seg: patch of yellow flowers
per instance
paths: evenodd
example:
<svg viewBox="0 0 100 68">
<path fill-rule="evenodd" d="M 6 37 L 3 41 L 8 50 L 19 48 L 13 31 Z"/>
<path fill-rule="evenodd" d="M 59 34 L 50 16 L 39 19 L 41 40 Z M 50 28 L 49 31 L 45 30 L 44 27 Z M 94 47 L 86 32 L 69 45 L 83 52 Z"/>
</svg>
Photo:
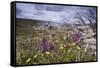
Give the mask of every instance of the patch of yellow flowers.
<svg viewBox="0 0 100 68">
<path fill-rule="evenodd" d="M 63 47 L 67 47 L 67 45 L 60 44 L 60 48 L 61 50 L 65 48 Z"/>
</svg>

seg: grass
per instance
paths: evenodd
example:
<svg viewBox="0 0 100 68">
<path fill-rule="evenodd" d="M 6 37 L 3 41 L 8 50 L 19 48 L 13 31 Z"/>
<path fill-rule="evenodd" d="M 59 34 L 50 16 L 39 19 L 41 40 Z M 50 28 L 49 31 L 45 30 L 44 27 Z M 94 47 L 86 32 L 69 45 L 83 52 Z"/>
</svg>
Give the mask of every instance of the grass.
<svg viewBox="0 0 100 68">
<path fill-rule="evenodd" d="M 55 29 L 47 30 L 41 30 L 31 29 L 31 30 L 26 28 L 22 29 L 23 28 L 18 28 L 16 34 L 17 32 L 16 39 L 16 64 L 19 65 L 25 65 L 38 64 L 42 64 L 57 63 L 70 62 L 74 62 L 89 61 L 94 61 L 96 60 L 96 56 L 95 55 L 87 54 L 84 52 L 84 48 L 79 46 L 83 45 L 82 44 L 81 42 L 78 44 L 74 44 L 68 37 L 65 39 L 63 39 L 65 35 L 64 36 L 64 31 L 54 30 Z M 52 31 L 56 32 L 56 35 L 53 41 L 55 44 L 55 49 L 46 51 L 41 51 L 40 52 L 39 47 L 42 37 L 41 37 L 42 35 L 40 34 L 44 34 L 43 35 L 48 41 L 49 42 L 50 40 L 48 31 L 49 32 Z"/>
</svg>

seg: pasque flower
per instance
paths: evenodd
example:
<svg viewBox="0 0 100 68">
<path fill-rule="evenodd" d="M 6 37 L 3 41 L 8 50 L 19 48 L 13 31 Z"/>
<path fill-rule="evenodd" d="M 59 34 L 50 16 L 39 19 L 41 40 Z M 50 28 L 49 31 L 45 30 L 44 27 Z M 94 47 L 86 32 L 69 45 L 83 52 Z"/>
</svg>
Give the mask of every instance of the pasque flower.
<svg viewBox="0 0 100 68">
<path fill-rule="evenodd" d="M 72 39 L 73 42 L 76 43 L 80 42 L 80 39 L 82 35 L 79 31 L 78 33 L 75 33 L 71 35 Z"/>
<path fill-rule="evenodd" d="M 44 37 L 41 41 L 40 46 L 40 50 L 43 51 L 48 51 L 48 43 L 46 39 Z"/>
</svg>

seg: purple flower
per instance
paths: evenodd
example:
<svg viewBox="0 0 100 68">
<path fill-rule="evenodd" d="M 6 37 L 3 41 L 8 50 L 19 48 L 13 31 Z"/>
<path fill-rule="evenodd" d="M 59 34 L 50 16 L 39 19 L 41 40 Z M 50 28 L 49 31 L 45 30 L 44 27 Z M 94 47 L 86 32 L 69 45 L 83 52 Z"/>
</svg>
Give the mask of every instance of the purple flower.
<svg viewBox="0 0 100 68">
<path fill-rule="evenodd" d="M 43 51 L 48 51 L 48 43 L 46 39 L 44 38 L 43 38 L 40 44 L 40 50 Z"/>
<path fill-rule="evenodd" d="M 80 39 L 82 35 L 79 31 L 79 33 L 76 33 L 71 35 L 72 39 L 73 42 L 76 43 L 80 42 Z"/>
</svg>

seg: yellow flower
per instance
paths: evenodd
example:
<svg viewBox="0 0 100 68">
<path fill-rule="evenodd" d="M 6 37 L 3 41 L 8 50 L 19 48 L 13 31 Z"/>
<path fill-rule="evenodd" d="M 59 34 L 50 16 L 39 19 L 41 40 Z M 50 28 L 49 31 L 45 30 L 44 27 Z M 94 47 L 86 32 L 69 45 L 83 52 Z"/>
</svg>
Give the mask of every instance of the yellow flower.
<svg viewBox="0 0 100 68">
<path fill-rule="evenodd" d="M 32 59 L 30 58 L 26 60 L 27 63 Z"/>
<path fill-rule="evenodd" d="M 75 45 L 75 43 L 72 43 L 72 45 Z"/>
<path fill-rule="evenodd" d="M 60 47 L 61 51 L 64 47 Z"/>
<path fill-rule="evenodd" d="M 36 58 L 38 56 L 36 55 L 33 57 Z"/>
<path fill-rule="evenodd" d="M 41 54 L 41 56 L 44 56 L 44 54 Z"/>
<path fill-rule="evenodd" d="M 61 48 L 63 45 L 64 44 L 60 44 Z"/>
<path fill-rule="evenodd" d="M 77 49 L 80 50 L 80 48 L 81 47 L 77 46 Z"/>
<path fill-rule="evenodd" d="M 48 55 L 51 53 L 47 51 L 48 52 L 44 52 Z"/>
<path fill-rule="evenodd" d="M 67 45 L 64 45 L 64 47 L 67 47 Z"/>
</svg>

